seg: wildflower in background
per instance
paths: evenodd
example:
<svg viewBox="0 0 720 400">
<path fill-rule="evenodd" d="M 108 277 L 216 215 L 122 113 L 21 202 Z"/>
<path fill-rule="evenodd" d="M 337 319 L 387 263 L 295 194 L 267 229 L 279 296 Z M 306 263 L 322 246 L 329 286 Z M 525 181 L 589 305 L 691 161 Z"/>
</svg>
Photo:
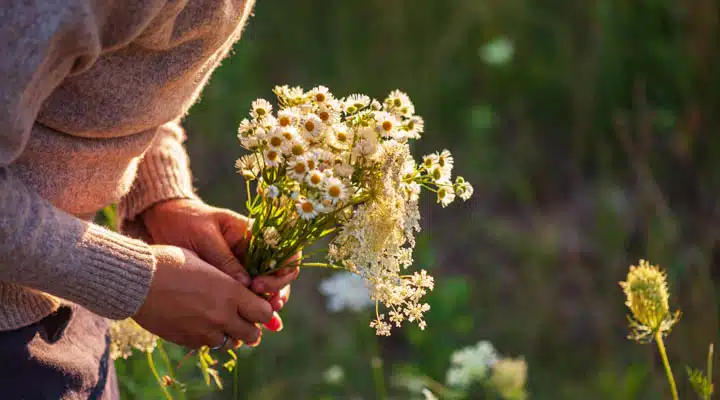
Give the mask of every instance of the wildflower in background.
<svg viewBox="0 0 720 400">
<path fill-rule="evenodd" d="M 632 314 L 628 319 L 631 330 L 629 338 L 642 343 L 646 343 L 655 340 L 659 350 L 674 400 L 679 398 L 674 378 L 666 352 L 663 337 L 667 335 L 673 326 L 679 319 L 680 315 L 679 311 L 672 313 L 669 308 L 669 293 L 666 274 L 657 267 L 650 264 L 644 260 L 640 260 L 639 266 L 630 266 L 626 281 L 620 283 L 626 297 L 626 303 Z"/>
<path fill-rule="evenodd" d="M 626 296 L 626 304 L 633 315 L 628 317 L 632 331 L 629 338 L 639 341 L 652 341 L 657 334 L 665 336 L 679 319 L 680 315 L 679 311 L 671 313 L 669 309 L 669 294 L 666 274 L 656 266 L 650 265 L 646 260 L 640 260 L 639 266 L 630 266 L 626 281 L 619 283 Z"/>
<path fill-rule="evenodd" d="M 370 293 L 365 284 L 364 280 L 358 275 L 348 272 L 337 273 L 321 282 L 319 288 L 321 293 L 328 297 L 327 307 L 330 311 L 337 312 L 345 310 L 358 311 L 368 308 L 374 304 L 370 296 Z"/>
<path fill-rule="evenodd" d="M 152 353 L 156 346 L 158 337 L 149 332 L 143 328 L 133 320 L 129 318 L 127 319 L 113 322 L 110 327 L 110 335 L 111 339 L 110 346 L 110 357 L 114 360 L 120 358 L 125 359 L 132 355 L 133 349 L 148 353 Z"/>
<path fill-rule="evenodd" d="M 425 388 L 423 388 L 421 392 L 424 397 L 425 400 L 438 400 L 438 399 L 429 389 Z"/>
<path fill-rule="evenodd" d="M 492 367 L 490 379 L 492 387 L 503 399 L 510 400 L 524 400 L 527 396 L 525 392 L 525 388 L 527 379 L 527 365 L 524 359 L 501 358 Z"/>
<path fill-rule="evenodd" d="M 330 385 L 338 385 L 343 383 L 345 376 L 343 368 L 337 364 L 331 366 L 326 370 L 325 370 L 323 374 L 323 378 L 324 382 Z"/>
<path fill-rule="evenodd" d="M 451 366 L 447 372 L 446 381 L 449 386 L 461 389 L 467 389 L 474 382 L 478 382 L 487 378 L 490 368 L 494 366 L 499 360 L 499 356 L 492 344 L 487 341 L 480 341 L 474 346 L 464 348 L 453 353 L 451 357 Z"/>
</svg>

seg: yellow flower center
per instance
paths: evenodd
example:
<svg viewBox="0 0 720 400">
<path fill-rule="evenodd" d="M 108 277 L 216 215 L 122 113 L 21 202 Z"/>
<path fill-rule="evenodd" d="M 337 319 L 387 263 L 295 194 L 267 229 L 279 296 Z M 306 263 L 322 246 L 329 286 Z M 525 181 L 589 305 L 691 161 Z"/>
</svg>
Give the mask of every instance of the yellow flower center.
<svg viewBox="0 0 720 400">
<path fill-rule="evenodd" d="M 315 160 L 310 159 L 310 160 L 307 161 L 307 164 L 310 169 L 315 169 L 316 165 Z"/>
<path fill-rule="evenodd" d="M 324 95 L 325 94 L 320 92 L 315 95 L 315 100 L 318 102 L 324 102 L 326 100 L 326 96 Z"/>
<path fill-rule="evenodd" d="M 304 154 L 304 150 L 303 146 L 299 144 L 296 144 L 292 146 L 291 151 L 293 155 L 298 156 Z"/>
<path fill-rule="evenodd" d="M 331 197 L 335 198 L 339 198 L 341 193 L 341 189 L 340 187 L 335 185 L 328 188 L 328 193 Z"/>
<path fill-rule="evenodd" d="M 305 122 L 304 126 L 307 131 L 311 132 L 315 130 L 315 125 L 313 121 L 308 120 L 308 121 Z"/>
<path fill-rule="evenodd" d="M 314 211 L 314 207 L 312 203 L 308 202 L 303 202 L 301 206 L 301 209 L 306 213 L 310 213 Z"/>
<path fill-rule="evenodd" d="M 294 167 L 293 168 L 294 172 L 295 172 L 298 174 L 303 174 L 306 172 L 306 168 L 305 164 L 301 163 L 296 163 Z"/>
<path fill-rule="evenodd" d="M 270 144 L 275 147 L 279 147 L 282 144 L 283 140 L 279 137 L 275 136 L 270 139 Z"/>
<path fill-rule="evenodd" d="M 330 116 L 330 115 L 327 111 L 323 111 L 319 113 L 319 115 L 320 119 L 325 122 L 325 121 L 329 120 Z"/>
<path fill-rule="evenodd" d="M 272 150 L 268 152 L 267 155 L 268 160 L 273 161 L 277 160 L 278 158 L 278 154 L 276 151 Z"/>
<path fill-rule="evenodd" d="M 432 173 L 433 179 L 438 180 L 442 177 L 442 174 L 439 168 L 437 168 L 433 170 L 433 175 Z"/>
<path fill-rule="evenodd" d="M 256 112 L 259 116 L 263 116 L 265 115 L 267 111 L 263 108 L 258 108 L 257 107 Z"/>
<path fill-rule="evenodd" d="M 440 157 L 438 160 L 438 162 L 439 166 L 444 167 L 446 162 L 445 158 L 444 157 Z"/>
<path fill-rule="evenodd" d="M 393 127 L 393 125 L 391 121 L 390 121 L 387 120 L 382 123 L 382 129 L 385 131 L 390 131 Z"/>
<path fill-rule="evenodd" d="M 428 168 L 432 167 L 432 160 L 430 158 L 426 158 L 424 161 L 424 165 L 427 169 Z"/>
<path fill-rule="evenodd" d="M 438 191 L 438 197 L 441 199 L 445 198 L 447 194 L 447 190 L 444 188 L 440 188 Z"/>
<path fill-rule="evenodd" d="M 402 102 L 401 99 L 397 98 L 396 97 L 393 101 L 393 105 L 396 107 L 398 107 L 402 106 Z"/>
<path fill-rule="evenodd" d="M 338 141 L 344 143 L 348 140 L 347 133 L 340 131 L 341 132 L 337 132 L 336 137 Z"/>
<path fill-rule="evenodd" d="M 322 176 L 321 175 L 316 173 L 317 174 L 313 174 L 310 179 L 311 183 L 316 185 L 320 184 L 322 180 Z"/>
<path fill-rule="evenodd" d="M 415 124 L 412 120 L 408 122 L 407 125 L 406 124 L 408 130 L 413 130 L 415 125 Z"/>
<path fill-rule="evenodd" d="M 282 116 L 279 120 L 279 124 L 283 127 L 285 127 L 289 125 L 290 123 L 290 118 L 286 116 Z"/>
</svg>

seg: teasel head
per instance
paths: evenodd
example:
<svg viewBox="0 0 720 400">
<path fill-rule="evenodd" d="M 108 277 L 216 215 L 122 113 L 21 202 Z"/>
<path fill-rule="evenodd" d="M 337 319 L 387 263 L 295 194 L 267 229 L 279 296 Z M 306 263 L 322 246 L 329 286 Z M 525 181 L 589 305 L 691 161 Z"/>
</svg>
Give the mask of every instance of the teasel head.
<svg viewBox="0 0 720 400">
<path fill-rule="evenodd" d="M 631 266 L 625 282 L 619 282 L 626 296 L 626 304 L 631 312 L 628 319 L 631 332 L 628 338 L 640 342 L 651 342 L 656 334 L 667 335 L 680 317 L 680 311 L 671 312 L 669 308 L 669 293 L 666 274 L 656 266 L 650 265 L 646 260 L 640 260 L 639 266 Z"/>
</svg>

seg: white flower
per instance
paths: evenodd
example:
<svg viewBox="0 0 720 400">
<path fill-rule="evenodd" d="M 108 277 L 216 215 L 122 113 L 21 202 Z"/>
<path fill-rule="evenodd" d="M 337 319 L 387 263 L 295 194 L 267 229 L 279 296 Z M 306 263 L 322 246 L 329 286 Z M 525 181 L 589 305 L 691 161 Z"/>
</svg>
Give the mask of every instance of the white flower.
<svg viewBox="0 0 720 400">
<path fill-rule="evenodd" d="M 437 200 L 444 208 L 455 200 L 455 194 L 452 186 L 439 186 L 437 193 Z"/>
<path fill-rule="evenodd" d="M 265 197 L 273 199 L 278 197 L 280 192 L 278 188 L 274 185 L 269 185 L 264 189 L 264 193 Z"/>
<path fill-rule="evenodd" d="M 263 118 L 268 115 L 269 115 L 272 110 L 272 106 L 267 100 L 263 99 L 258 99 L 252 102 L 251 117 L 258 119 Z"/>
<path fill-rule="evenodd" d="M 277 150 L 282 148 L 286 140 L 283 134 L 283 130 L 279 127 L 275 127 L 277 128 L 273 129 L 267 139 L 267 143 L 270 148 Z"/>
<path fill-rule="evenodd" d="M 406 137 L 413 139 L 419 139 L 424 130 L 424 120 L 419 116 L 412 116 L 412 117 L 404 121 L 403 126 L 406 131 Z"/>
<path fill-rule="evenodd" d="M 322 281 L 319 287 L 321 293 L 328 297 L 327 308 L 333 312 L 339 312 L 345 310 L 356 311 L 360 311 L 374 305 L 363 279 L 359 276 L 350 272 L 339 272 L 334 274 L 329 278 Z"/>
<path fill-rule="evenodd" d="M 376 112 L 375 115 L 377 129 L 383 137 L 389 138 L 394 136 L 399 124 L 396 118 L 392 114 L 385 112 Z"/>
<path fill-rule="evenodd" d="M 332 177 L 327 179 L 324 184 L 325 193 L 324 194 L 324 198 L 330 200 L 334 203 L 345 200 L 347 194 L 345 186 L 340 179 Z"/>
<path fill-rule="evenodd" d="M 245 179 L 251 180 L 257 178 L 260 174 L 264 166 L 263 161 L 255 154 L 250 154 L 242 157 L 237 160 L 235 165 L 239 173 L 242 174 Z"/>
<path fill-rule="evenodd" d="M 415 111 L 414 105 L 408 96 L 403 92 L 399 90 L 393 90 L 389 95 L 384 102 L 385 109 L 399 116 L 409 117 L 413 115 Z"/>
<path fill-rule="evenodd" d="M 263 231 L 263 239 L 266 244 L 272 248 L 276 247 L 280 241 L 281 238 L 276 228 L 271 226 L 272 227 L 266 227 Z"/>
<path fill-rule="evenodd" d="M 323 374 L 323 380 L 328 384 L 333 385 L 337 385 L 342 383 L 345 377 L 344 370 L 338 365 L 331 365 Z"/>
<path fill-rule="evenodd" d="M 353 166 L 348 163 L 343 162 L 343 163 L 338 164 L 334 165 L 333 169 L 335 175 L 344 178 L 349 178 L 353 175 L 354 170 Z"/>
<path fill-rule="evenodd" d="M 296 208 L 301 218 L 305 220 L 310 220 L 316 217 L 319 213 L 318 206 L 313 200 L 307 199 L 300 199 L 296 204 Z"/>
<path fill-rule="evenodd" d="M 425 400 L 440 400 L 427 388 L 423 388 L 421 393 L 423 394 Z"/>
<path fill-rule="evenodd" d="M 293 107 L 291 108 L 287 108 L 279 110 L 277 114 L 277 121 L 280 127 L 289 127 L 296 122 L 299 118 L 299 110 Z"/>
<path fill-rule="evenodd" d="M 297 181 L 303 181 L 308 171 L 310 170 L 304 157 L 298 157 L 288 163 L 287 170 L 287 175 L 291 178 Z"/>
<path fill-rule="evenodd" d="M 450 172 L 446 169 L 442 168 L 437 164 L 430 169 L 429 174 L 430 176 L 436 184 L 441 185 L 446 184 L 450 184 L 451 177 Z"/>
<path fill-rule="evenodd" d="M 327 103 L 318 107 L 316 113 L 320 119 L 324 124 L 329 125 L 337 123 L 340 117 L 337 111 L 333 107 L 335 106 L 331 103 Z"/>
<path fill-rule="evenodd" d="M 448 385 L 454 387 L 462 389 L 466 389 L 474 382 L 485 379 L 488 375 L 489 369 L 493 367 L 498 361 L 499 357 L 496 351 L 490 342 L 482 341 L 473 346 L 467 347 L 454 352 L 451 357 L 451 366 L 447 372 L 446 381 Z"/>
<path fill-rule="evenodd" d="M 264 160 L 266 165 L 270 167 L 277 167 L 282 163 L 283 159 L 280 150 L 272 149 L 266 149 L 264 152 Z"/>
<path fill-rule="evenodd" d="M 466 201 L 472 196 L 474 192 L 474 188 L 470 183 L 465 181 L 463 177 L 457 177 L 455 185 L 455 193 L 462 199 Z"/>
<path fill-rule="evenodd" d="M 318 104 L 322 104 L 333 99 L 333 95 L 332 94 L 327 87 L 323 86 L 317 86 L 310 91 L 310 94 L 313 101 Z"/>
<path fill-rule="evenodd" d="M 351 132 L 345 124 L 336 124 L 332 126 L 329 144 L 330 146 L 339 150 L 346 150 L 352 145 L 353 136 Z"/>
<path fill-rule="evenodd" d="M 454 163 L 454 159 L 449 151 L 445 149 L 437 156 L 437 163 L 443 170 L 447 171 L 447 175 L 451 173 Z"/>
<path fill-rule="evenodd" d="M 152 353 L 156 345 L 158 337 L 147 331 L 133 320 L 129 318 L 124 320 L 112 322 L 110 326 L 110 357 L 114 360 L 118 358 L 127 359 L 132 353 L 133 349 L 148 353 Z"/>
<path fill-rule="evenodd" d="M 366 127 L 359 130 L 357 139 L 353 148 L 353 153 L 359 156 L 366 157 L 371 157 L 377 152 L 379 148 L 379 144 L 376 132 L 373 128 Z"/>
<path fill-rule="evenodd" d="M 354 94 L 347 97 L 343 102 L 343 107 L 347 113 L 352 114 L 356 113 L 356 112 L 365 107 L 370 103 L 370 98 L 363 94 Z"/>
<path fill-rule="evenodd" d="M 323 124 L 321 119 L 317 115 L 313 114 L 309 114 L 308 116 L 304 118 L 301 125 L 304 138 L 310 139 L 314 139 L 318 137 L 322 131 Z"/>
<path fill-rule="evenodd" d="M 300 138 L 296 139 L 298 140 L 286 141 L 283 149 L 284 153 L 290 155 L 297 157 L 304 155 L 307 152 L 308 148 L 304 141 Z"/>
<path fill-rule="evenodd" d="M 325 177 L 322 171 L 315 169 L 316 170 L 311 170 L 307 175 L 305 179 L 306 183 L 310 186 L 316 188 L 322 187 L 321 186 Z"/>
</svg>

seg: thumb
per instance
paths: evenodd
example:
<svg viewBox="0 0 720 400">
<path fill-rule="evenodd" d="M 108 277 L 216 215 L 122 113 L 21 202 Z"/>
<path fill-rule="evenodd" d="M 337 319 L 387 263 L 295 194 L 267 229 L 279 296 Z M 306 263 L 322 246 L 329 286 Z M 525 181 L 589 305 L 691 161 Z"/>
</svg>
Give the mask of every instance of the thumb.
<svg viewBox="0 0 720 400">
<path fill-rule="evenodd" d="M 240 263 L 223 236 L 219 231 L 213 234 L 207 235 L 202 239 L 200 244 L 196 249 L 199 256 L 205 261 L 234 278 L 245 286 L 249 286 L 251 282 L 251 278 L 241 263 Z"/>
</svg>

